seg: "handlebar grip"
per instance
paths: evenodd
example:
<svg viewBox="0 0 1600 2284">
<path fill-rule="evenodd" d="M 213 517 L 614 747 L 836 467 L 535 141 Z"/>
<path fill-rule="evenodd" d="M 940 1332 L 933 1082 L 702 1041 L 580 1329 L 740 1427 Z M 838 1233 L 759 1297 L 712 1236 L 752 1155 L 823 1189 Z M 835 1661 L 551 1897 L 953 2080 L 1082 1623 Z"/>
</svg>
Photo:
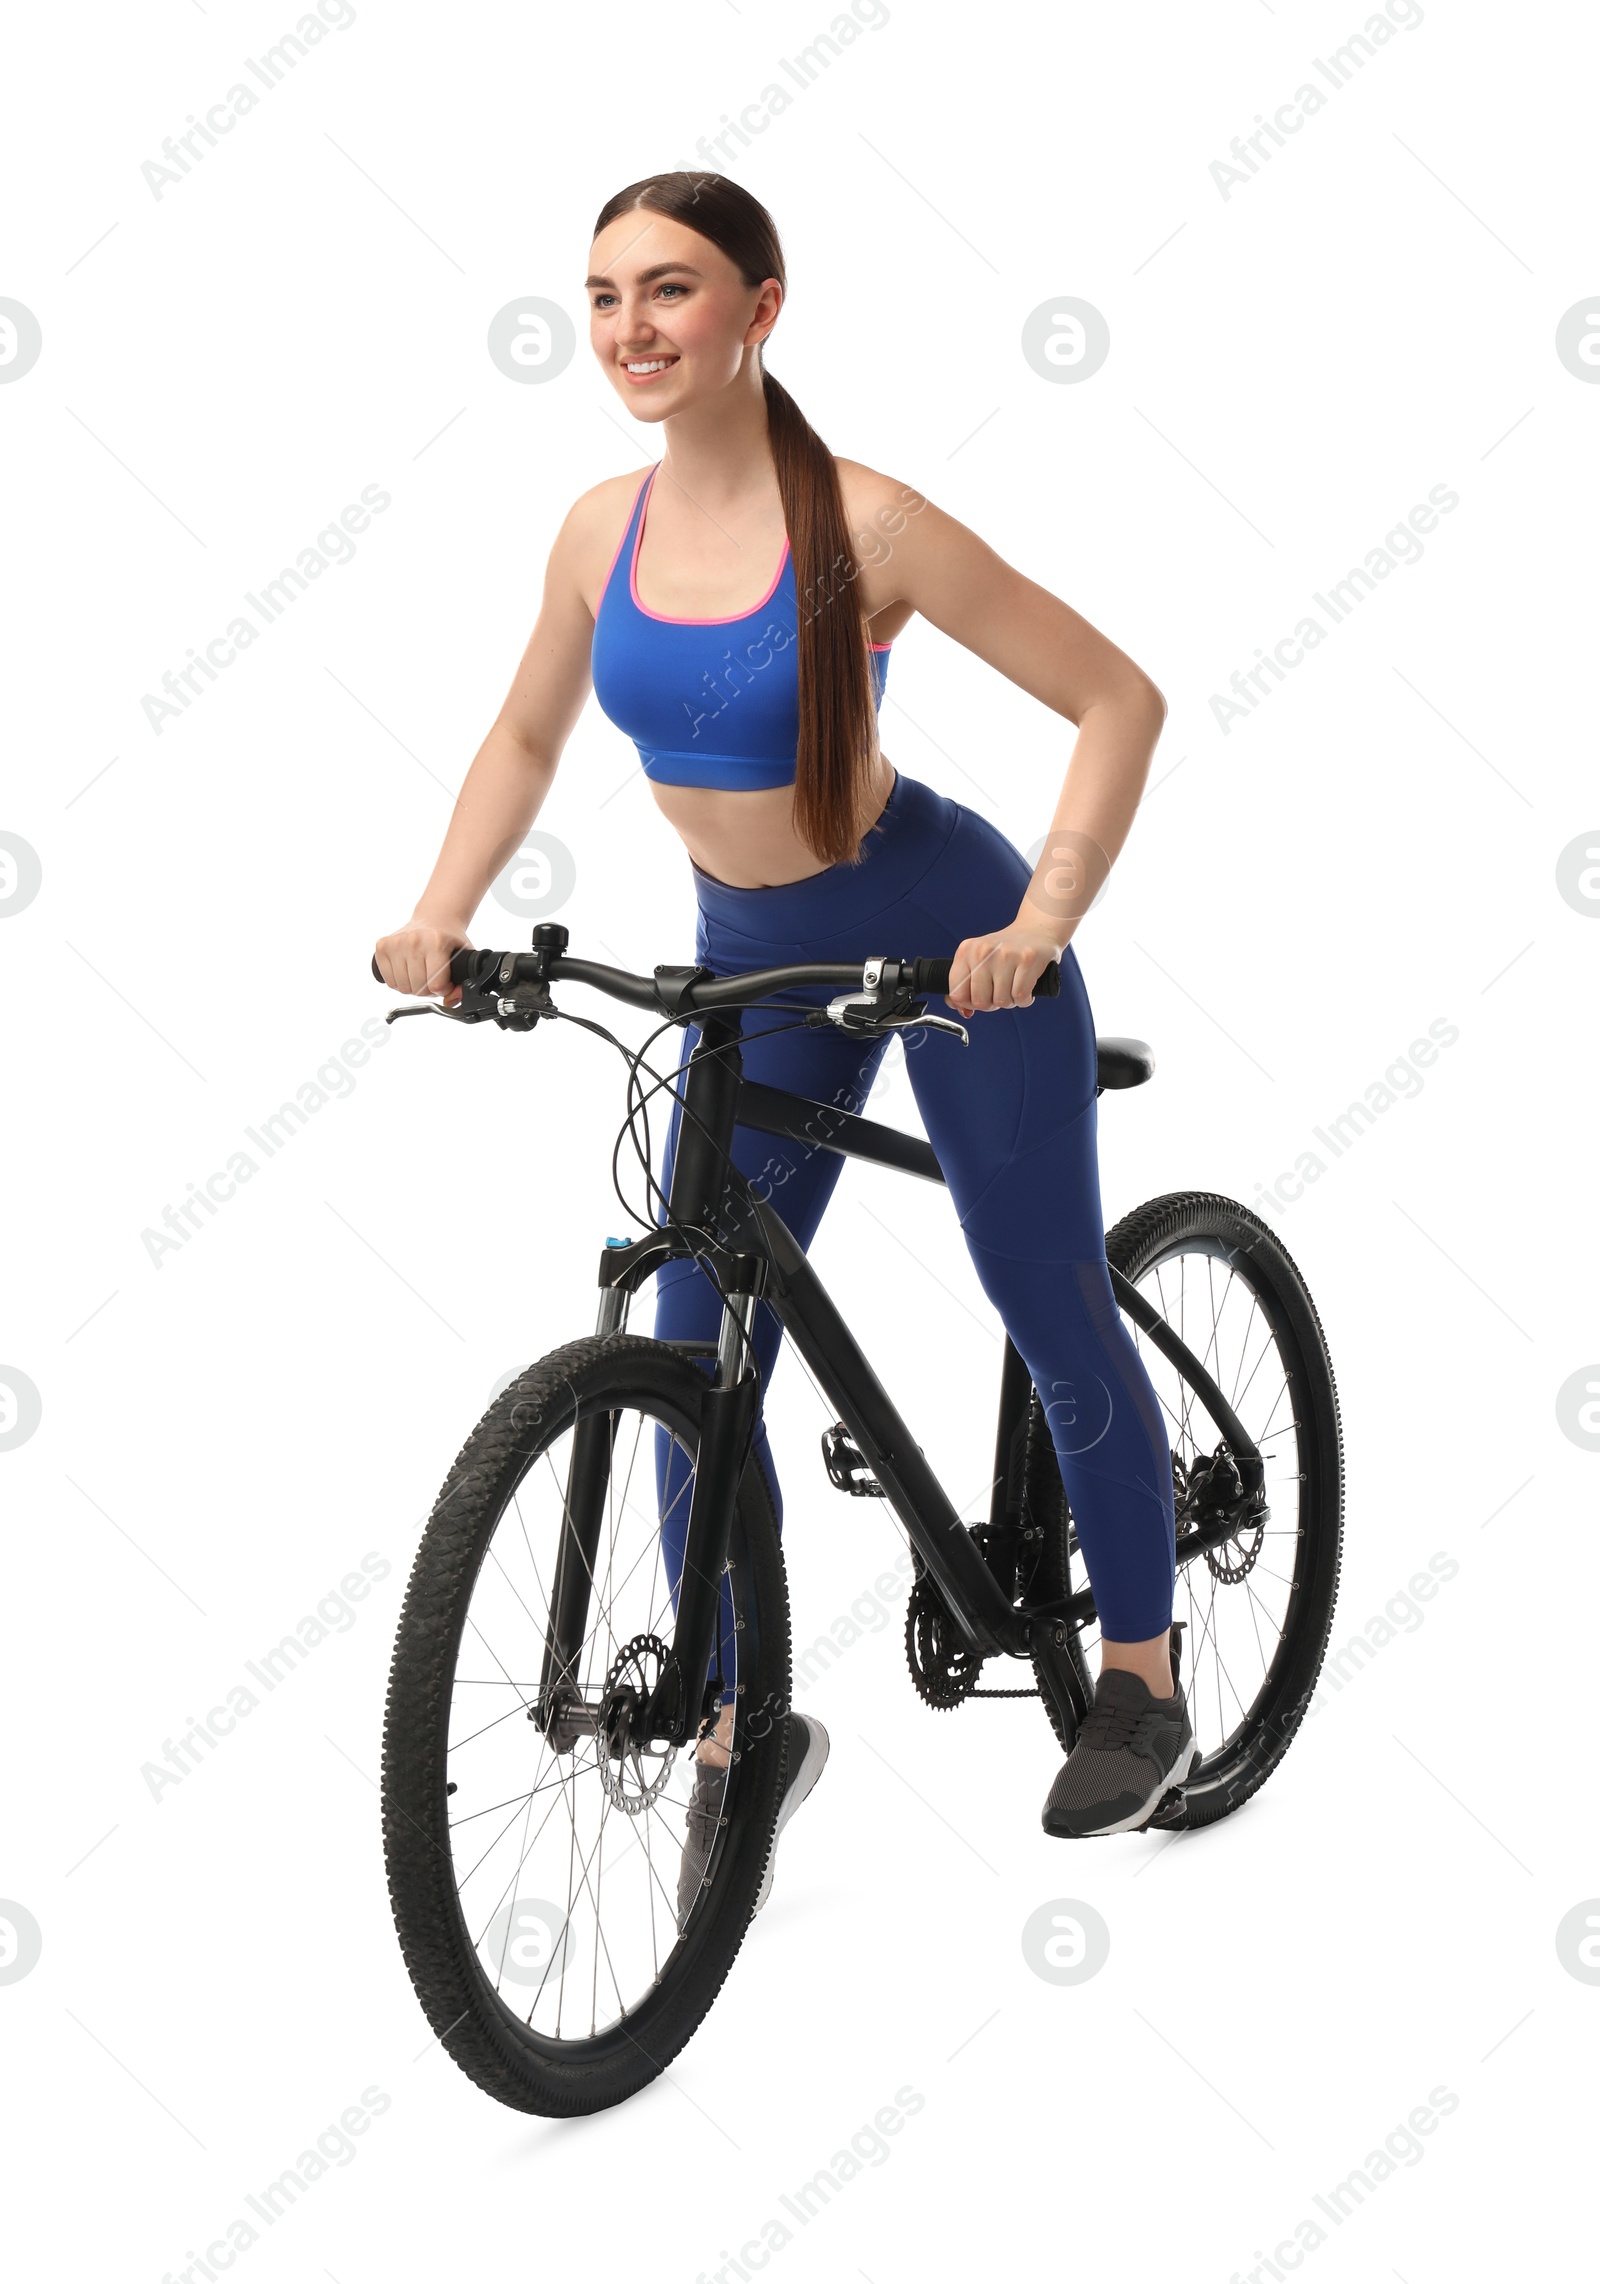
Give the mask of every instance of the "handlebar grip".
<svg viewBox="0 0 1600 2284">
<path fill-rule="evenodd" d="M 948 959 L 919 959 L 913 962 L 913 989 L 919 993 L 943 995 L 948 993 L 952 962 Z M 1033 997 L 1038 998 L 1057 998 L 1061 988 L 1061 970 L 1058 962 L 1051 961 L 1033 984 Z"/>
<path fill-rule="evenodd" d="M 451 955 L 450 972 L 452 985 L 467 982 L 470 977 L 469 963 L 474 955 L 468 950 L 458 950 Z M 374 980 L 382 984 L 385 980 L 375 955 L 371 959 L 371 972 Z"/>
</svg>

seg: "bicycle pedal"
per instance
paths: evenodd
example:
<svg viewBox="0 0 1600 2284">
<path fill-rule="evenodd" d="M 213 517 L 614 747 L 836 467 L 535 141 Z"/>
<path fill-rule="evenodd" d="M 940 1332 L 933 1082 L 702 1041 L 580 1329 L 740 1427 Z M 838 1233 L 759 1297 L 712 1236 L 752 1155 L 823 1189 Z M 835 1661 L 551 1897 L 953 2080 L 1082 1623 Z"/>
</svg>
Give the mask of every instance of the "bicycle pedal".
<svg viewBox="0 0 1600 2284">
<path fill-rule="evenodd" d="M 853 1496 L 883 1498 L 885 1494 L 842 1422 L 836 1422 L 822 1433 L 821 1444 L 827 1474 L 835 1487 Z"/>
<path fill-rule="evenodd" d="M 1173 1787 L 1164 1793 L 1149 1817 L 1138 1829 L 1142 1831 L 1182 1829 L 1184 1824 L 1184 1791 L 1182 1787 Z"/>
</svg>

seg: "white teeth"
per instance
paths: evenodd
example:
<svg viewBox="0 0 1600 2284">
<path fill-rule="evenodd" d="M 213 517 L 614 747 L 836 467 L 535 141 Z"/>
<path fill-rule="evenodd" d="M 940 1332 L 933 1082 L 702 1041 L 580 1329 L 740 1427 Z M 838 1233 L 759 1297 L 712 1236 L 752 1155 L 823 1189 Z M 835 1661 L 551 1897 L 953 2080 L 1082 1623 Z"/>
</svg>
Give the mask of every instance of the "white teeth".
<svg viewBox="0 0 1600 2284">
<path fill-rule="evenodd" d="M 651 361 L 625 361 L 625 369 L 632 373 L 641 374 L 664 370 L 676 359 L 659 359 Z"/>
</svg>

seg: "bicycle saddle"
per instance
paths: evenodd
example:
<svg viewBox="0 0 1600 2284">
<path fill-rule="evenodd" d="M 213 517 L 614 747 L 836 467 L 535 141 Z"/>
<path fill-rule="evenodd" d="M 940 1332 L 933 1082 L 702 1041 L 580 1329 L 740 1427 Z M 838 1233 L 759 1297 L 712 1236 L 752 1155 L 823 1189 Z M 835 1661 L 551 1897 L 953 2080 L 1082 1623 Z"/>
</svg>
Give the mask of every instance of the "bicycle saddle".
<svg viewBox="0 0 1600 2284">
<path fill-rule="evenodd" d="M 1097 1080 L 1099 1089 L 1122 1090 L 1142 1084 L 1153 1075 L 1154 1064 L 1153 1051 L 1146 1042 L 1132 1037 L 1105 1036 L 1097 1038 Z"/>
</svg>

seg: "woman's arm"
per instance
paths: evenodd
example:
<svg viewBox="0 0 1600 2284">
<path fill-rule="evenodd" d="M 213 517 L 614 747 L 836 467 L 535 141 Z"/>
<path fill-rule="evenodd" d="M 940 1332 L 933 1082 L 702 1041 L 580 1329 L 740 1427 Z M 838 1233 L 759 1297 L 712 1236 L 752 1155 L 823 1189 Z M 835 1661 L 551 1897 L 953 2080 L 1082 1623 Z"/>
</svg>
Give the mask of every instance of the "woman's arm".
<svg viewBox="0 0 1600 2284">
<path fill-rule="evenodd" d="M 378 941 L 375 957 L 390 987 L 414 995 L 441 994 L 445 1005 L 456 1004 L 461 992 L 449 984 L 449 955 L 466 944 L 473 917 L 490 884 L 518 849 L 547 797 L 559 760 L 588 695 L 593 619 L 581 583 L 615 512 L 602 485 L 574 505 L 550 552 L 540 613 L 506 700 L 466 775 L 435 867 L 409 924 Z"/>
<path fill-rule="evenodd" d="M 1015 918 L 961 945 L 954 956 L 949 1002 L 963 1012 L 1031 1004 L 1032 987 L 1043 968 L 1064 950 L 1123 846 L 1137 810 L 1167 708 L 1160 691 L 1136 664 L 1070 606 L 1011 567 L 970 530 L 903 485 L 846 463 L 840 472 L 861 551 L 862 606 L 872 618 L 907 605 L 1079 729 L 1042 858 Z"/>
</svg>

